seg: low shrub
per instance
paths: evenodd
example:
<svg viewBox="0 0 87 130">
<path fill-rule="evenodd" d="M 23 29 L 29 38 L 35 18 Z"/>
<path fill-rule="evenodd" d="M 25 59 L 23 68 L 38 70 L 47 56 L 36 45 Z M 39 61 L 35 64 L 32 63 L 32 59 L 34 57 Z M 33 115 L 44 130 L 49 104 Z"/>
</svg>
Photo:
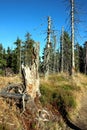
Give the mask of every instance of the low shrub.
<svg viewBox="0 0 87 130">
<path fill-rule="evenodd" d="M 40 88 L 41 94 L 42 95 L 40 99 L 41 103 L 44 105 L 48 104 L 55 105 L 57 107 L 66 106 L 64 107 L 68 110 L 76 107 L 76 102 L 75 98 L 73 94 L 75 90 L 75 87 L 71 86 L 73 85 L 68 82 L 64 84 L 64 80 L 65 82 L 66 80 L 65 78 L 60 76 L 61 77 L 57 76 L 57 77 L 55 76 L 50 77 L 52 76 L 50 76 L 49 80 L 46 82 L 41 82 Z M 61 84 L 58 85 L 58 79 L 59 77 L 59 81 L 61 78 Z M 54 83 L 53 85 L 53 81 L 55 81 Z M 62 82 L 63 80 L 63 84 Z"/>
</svg>

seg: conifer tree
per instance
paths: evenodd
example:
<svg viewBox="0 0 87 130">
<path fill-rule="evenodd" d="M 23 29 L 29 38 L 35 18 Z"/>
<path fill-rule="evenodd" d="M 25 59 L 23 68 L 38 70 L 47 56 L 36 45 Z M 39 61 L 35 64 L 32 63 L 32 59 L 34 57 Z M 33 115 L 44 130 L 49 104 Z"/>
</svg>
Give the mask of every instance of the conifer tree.
<svg viewBox="0 0 87 130">
<path fill-rule="evenodd" d="M 60 46 L 61 48 L 60 48 L 60 70 L 61 70 L 61 63 L 62 63 L 62 67 L 63 67 L 63 72 L 69 72 L 69 75 L 71 71 L 70 71 L 71 70 L 71 40 L 70 40 L 70 37 L 68 33 L 64 31 L 64 34 L 63 34 L 63 48 Z M 62 36 L 61 35 L 60 42 L 62 42 Z M 62 55 L 62 52 L 63 52 L 63 55 Z M 62 59 L 63 58 L 63 60 Z M 63 62 L 62 62 L 63 61 Z"/>
<path fill-rule="evenodd" d="M 16 70 L 17 68 L 16 72 L 19 73 L 21 73 L 21 42 L 22 42 L 18 37 L 15 43 L 14 41 L 15 46 L 16 44 L 15 52 L 14 50 L 15 55 L 14 55 L 16 59 L 16 65 L 17 63 L 16 67 L 17 66 Z"/>
<path fill-rule="evenodd" d="M 6 55 L 5 50 L 2 45 L 1 43 L 0 46 L 0 74 L 4 74 L 5 73 L 6 61 Z"/>
<path fill-rule="evenodd" d="M 7 49 L 6 61 L 7 63 L 6 67 L 12 68 L 12 51 L 9 46 Z"/>
<path fill-rule="evenodd" d="M 32 65 L 32 60 L 33 56 L 32 58 L 33 54 L 32 56 L 34 49 L 34 45 L 35 43 L 33 39 L 31 39 L 31 35 L 32 34 L 28 33 L 26 35 L 26 41 L 22 44 L 25 44 L 23 46 L 24 60 L 24 64 L 30 66 Z"/>
</svg>

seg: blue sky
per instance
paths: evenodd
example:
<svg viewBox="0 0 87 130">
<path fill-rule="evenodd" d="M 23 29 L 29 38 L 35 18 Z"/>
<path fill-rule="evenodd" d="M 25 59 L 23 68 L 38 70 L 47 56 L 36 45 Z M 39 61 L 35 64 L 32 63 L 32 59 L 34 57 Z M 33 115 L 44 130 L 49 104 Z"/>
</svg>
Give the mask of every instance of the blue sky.
<svg viewBox="0 0 87 130">
<path fill-rule="evenodd" d="M 13 43 L 16 41 L 17 36 L 19 36 L 20 39 L 25 40 L 25 36 L 26 32 L 30 32 L 32 34 L 32 38 L 36 41 L 39 41 L 40 43 L 41 52 L 42 52 L 42 48 L 44 47 L 46 42 L 44 39 L 46 38 L 47 22 L 47 16 L 51 16 L 53 25 L 55 26 L 55 30 L 59 30 L 57 31 L 58 39 L 63 25 L 67 30 L 68 24 L 66 21 L 67 17 L 69 19 L 67 14 L 66 5 L 63 1 L 64 0 L 0 0 L 0 44 L 1 42 L 6 49 L 9 45 L 10 46 L 12 50 L 14 47 Z M 85 32 L 87 27 L 87 17 L 85 13 L 87 13 L 87 7 L 86 9 L 87 4 L 87 0 L 78 0 L 79 2 L 79 4 L 77 2 L 77 6 L 80 4 L 81 5 L 79 9 L 81 13 L 81 20 L 84 21 L 78 27 L 79 32 L 82 37 L 80 39 L 79 35 L 77 38 L 78 40 L 82 45 L 86 39 L 86 37 L 87 33 Z"/>
</svg>

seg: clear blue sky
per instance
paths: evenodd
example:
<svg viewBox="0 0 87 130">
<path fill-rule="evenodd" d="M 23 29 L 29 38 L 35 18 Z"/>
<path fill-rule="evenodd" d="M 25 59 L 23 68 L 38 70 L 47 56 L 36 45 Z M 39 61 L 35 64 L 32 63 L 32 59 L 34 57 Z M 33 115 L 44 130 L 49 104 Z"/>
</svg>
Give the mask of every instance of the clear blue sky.
<svg viewBox="0 0 87 130">
<path fill-rule="evenodd" d="M 53 21 L 53 25 L 54 25 L 56 30 L 62 30 L 61 29 L 61 28 L 63 25 L 66 29 L 68 24 L 67 25 L 66 20 L 68 17 L 66 9 L 66 4 L 62 1 L 64 0 L 0 0 L 0 44 L 1 42 L 6 49 L 9 45 L 12 49 L 14 48 L 13 44 L 16 40 L 16 39 L 18 35 L 20 39 L 25 40 L 25 36 L 26 32 L 30 32 L 32 34 L 32 38 L 36 41 L 38 41 L 40 42 L 41 50 L 42 52 L 42 49 L 45 45 L 46 41 L 43 40 L 47 37 L 46 36 L 47 22 L 47 16 L 51 16 L 51 17 Z M 81 6 L 79 9 L 81 13 L 81 20 L 85 21 L 81 23 L 78 27 L 80 34 L 80 35 L 85 36 L 87 35 L 87 32 L 85 35 L 85 33 L 87 26 L 87 15 L 87 7 L 86 9 L 87 4 L 87 0 L 78 0 Z M 84 43 L 84 42 L 86 38 L 79 38 L 79 42 L 80 41 Z M 60 33 L 60 32 L 61 31 L 58 31 L 58 37 Z M 84 11 L 86 12 L 84 13 L 83 10 Z M 81 9 L 82 7 L 82 10 Z"/>
</svg>

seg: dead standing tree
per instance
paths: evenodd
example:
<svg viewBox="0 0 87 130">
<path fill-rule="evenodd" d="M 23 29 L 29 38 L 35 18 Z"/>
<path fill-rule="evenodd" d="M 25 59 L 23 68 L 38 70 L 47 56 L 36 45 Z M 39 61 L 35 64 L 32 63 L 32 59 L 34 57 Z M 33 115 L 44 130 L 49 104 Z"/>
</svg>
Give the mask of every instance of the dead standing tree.
<svg viewBox="0 0 87 130">
<path fill-rule="evenodd" d="M 61 74 L 64 70 L 63 66 L 64 68 L 64 53 L 63 55 L 64 51 L 63 53 L 64 46 L 63 48 L 64 44 L 64 27 L 62 27 L 62 35 L 61 40 L 62 38 L 61 43 Z"/>
<path fill-rule="evenodd" d="M 47 37 L 47 42 L 44 54 L 44 59 L 45 73 L 45 78 L 47 79 L 49 75 L 50 67 L 49 69 L 50 65 L 49 67 L 50 63 L 49 65 L 50 59 L 50 52 L 51 44 L 50 46 L 51 42 L 50 40 L 51 28 L 51 19 L 52 18 L 48 17 L 48 24 Z"/>
<path fill-rule="evenodd" d="M 24 80 L 25 91 L 34 99 L 38 93 L 38 96 L 40 94 L 39 87 L 39 75 L 38 71 L 39 63 L 39 43 L 36 43 L 36 45 L 34 49 L 33 48 L 32 61 L 32 65 L 31 66 L 25 65 L 27 66 L 22 65 L 22 73 Z"/>
<path fill-rule="evenodd" d="M 87 40 L 85 43 L 85 73 L 87 76 Z"/>
<path fill-rule="evenodd" d="M 69 12 L 69 16 L 70 22 L 69 20 L 70 24 L 71 36 L 71 61 L 70 74 L 71 75 L 73 76 L 75 72 L 75 54 L 74 50 L 76 49 L 74 49 L 75 43 L 75 35 L 76 31 L 75 30 L 76 26 L 75 25 L 77 24 L 77 20 L 79 23 L 79 19 L 78 21 L 76 14 L 77 16 L 77 10 L 75 6 L 75 4 L 76 0 L 68 0 L 69 6 L 69 10 L 70 8 Z"/>
<path fill-rule="evenodd" d="M 74 0 L 70 0 L 71 8 L 71 41 L 72 47 L 72 51 L 71 55 L 72 53 L 71 62 L 71 75 L 73 75 L 75 70 L 75 61 L 74 50 L 74 46 L 75 42 L 74 44 L 75 38 L 74 34 L 75 35 L 74 31 L 75 33 L 74 28 L 74 10 L 75 12 L 74 7 Z"/>
</svg>

